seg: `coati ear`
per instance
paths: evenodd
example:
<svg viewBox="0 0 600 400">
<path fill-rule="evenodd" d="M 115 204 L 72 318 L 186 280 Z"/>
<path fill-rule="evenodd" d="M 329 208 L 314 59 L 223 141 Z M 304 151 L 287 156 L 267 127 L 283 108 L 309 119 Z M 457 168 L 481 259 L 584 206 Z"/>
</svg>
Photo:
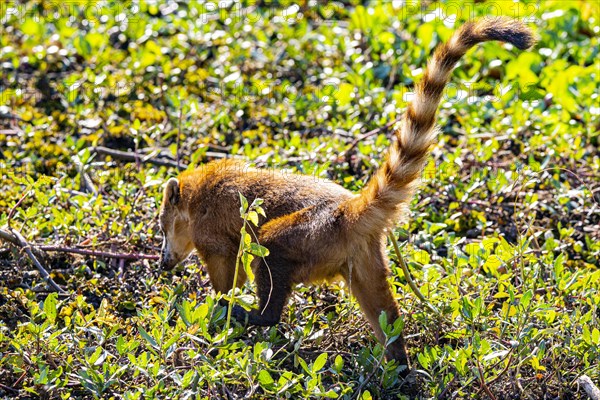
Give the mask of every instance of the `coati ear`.
<svg viewBox="0 0 600 400">
<path fill-rule="evenodd" d="M 164 198 L 167 203 L 171 205 L 176 205 L 180 198 L 180 194 L 179 183 L 176 178 L 170 178 L 167 182 L 164 193 Z"/>
</svg>

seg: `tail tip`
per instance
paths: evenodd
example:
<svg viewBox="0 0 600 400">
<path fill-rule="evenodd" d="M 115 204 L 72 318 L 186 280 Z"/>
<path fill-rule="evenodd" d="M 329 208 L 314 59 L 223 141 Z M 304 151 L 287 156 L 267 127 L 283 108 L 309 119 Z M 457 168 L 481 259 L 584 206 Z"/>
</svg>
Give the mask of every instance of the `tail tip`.
<svg viewBox="0 0 600 400">
<path fill-rule="evenodd" d="M 532 30 L 524 25 L 520 24 L 512 33 L 508 41 L 519 49 L 522 50 L 526 50 L 531 48 L 537 43 L 538 39 Z"/>
<path fill-rule="evenodd" d="M 484 32 L 486 32 L 487 36 L 491 39 L 499 40 L 510 43 L 521 50 L 526 50 L 531 48 L 537 43 L 538 39 L 537 35 L 524 23 L 517 19 L 506 17 L 494 17 L 490 18 L 485 18 L 480 22 Z"/>
</svg>

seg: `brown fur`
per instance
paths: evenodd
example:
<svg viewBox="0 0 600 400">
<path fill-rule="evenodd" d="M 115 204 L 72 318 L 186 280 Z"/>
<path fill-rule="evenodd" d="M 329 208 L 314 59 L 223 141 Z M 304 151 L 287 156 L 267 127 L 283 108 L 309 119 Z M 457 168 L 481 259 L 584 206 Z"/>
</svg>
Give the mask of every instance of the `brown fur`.
<svg viewBox="0 0 600 400">
<path fill-rule="evenodd" d="M 438 47 L 421 81 L 416 87 L 416 96 L 408 108 L 385 162 L 363 190 L 357 196 L 337 184 L 302 175 L 287 175 L 283 172 L 248 168 L 242 163 L 227 160 L 210 163 L 193 171 L 183 173 L 178 180 L 172 178 L 166 185 L 160 216 L 161 227 L 165 235 L 161 261 L 162 268 L 172 268 L 195 248 L 205 263 L 214 289 L 224 293 L 231 289 L 242 223 L 239 213 L 239 192 L 250 200 L 262 197 L 267 218 L 261 217 L 257 240 L 269 249 L 270 255 L 264 259 L 256 259 L 253 265 L 260 307 L 246 315 L 237 307 L 236 315 L 258 325 L 272 325 L 277 323 L 294 285 L 342 277 L 348 284 L 380 341 L 385 338 L 377 320 L 381 312 L 386 312 L 388 321 L 393 322 L 399 317 L 399 310 L 387 280 L 389 270 L 385 254 L 386 230 L 396 223 L 414 194 L 425 162 L 436 135 L 435 114 L 445 85 L 455 64 L 472 45 L 487 40 L 509 41 L 521 49 L 533 45 L 533 36 L 527 28 L 515 20 L 494 18 L 466 24 L 458 30 L 448 43 Z M 401 337 L 387 348 L 388 357 L 409 366 L 404 341 Z M 243 273 L 237 283 L 241 287 L 247 277 Z"/>
</svg>

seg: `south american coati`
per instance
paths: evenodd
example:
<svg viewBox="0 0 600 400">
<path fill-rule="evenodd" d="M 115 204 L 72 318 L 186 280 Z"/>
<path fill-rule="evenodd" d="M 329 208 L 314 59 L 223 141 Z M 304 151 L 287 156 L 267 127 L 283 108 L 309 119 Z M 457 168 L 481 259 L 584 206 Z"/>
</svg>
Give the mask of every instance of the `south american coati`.
<svg viewBox="0 0 600 400">
<path fill-rule="evenodd" d="M 436 49 L 420 82 L 416 84 L 414 97 L 398 127 L 384 163 L 361 191 L 355 194 L 334 183 L 299 174 L 288 174 L 278 171 L 249 168 L 239 161 L 223 160 L 209 163 L 194 170 L 182 173 L 178 179 L 172 178 L 166 184 L 160 212 L 160 226 L 164 236 L 160 265 L 164 269 L 171 269 L 195 249 L 206 265 L 212 286 L 216 292 L 227 293 L 232 287 L 242 224 L 239 192 L 250 201 L 261 197 L 266 217 L 261 217 L 257 240 L 271 252 L 265 259 L 255 258 L 252 266 L 257 287 L 258 309 L 248 312 L 236 305 L 234 316 L 255 325 L 268 326 L 277 324 L 294 285 L 341 278 L 346 281 L 379 340 L 383 342 L 384 335 L 378 321 L 380 314 L 386 311 L 388 322 L 394 322 L 399 316 L 399 309 L 387 280 L 389 273 L 385 251 L 387 230 L 393 227 L 404 215 L 418 185 L 423 168 L 438 131 L 435 125 L 436 112 L 445 86 L 456 63 L 472 47 L 480 42 L 496 40 L 510 43 L 520 49 L 527 49 L 535 43 L 534 34 L 522 23 L 513 19 L 495 17 L 466 23 L 456 31 L 449 41 Z M 404 338 L 400 337 L 386 348 L 387 357 L 409 367 Z M 241 270 L 236 285 L 242 287 L 247 277 Z"/>
</svg>

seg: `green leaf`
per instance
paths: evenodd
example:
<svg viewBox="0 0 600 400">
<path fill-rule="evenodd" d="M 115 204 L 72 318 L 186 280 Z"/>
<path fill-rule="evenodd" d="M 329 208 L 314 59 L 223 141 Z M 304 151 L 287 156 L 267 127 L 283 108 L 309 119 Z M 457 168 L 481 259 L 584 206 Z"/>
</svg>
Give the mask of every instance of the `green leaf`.
<svg viewBox="0 0 600 400">
<path fill-rule="evenodd" d="M 241 204 L 240 209 L 240 216 L 244 216 L 248 208 L 248 202 L 246 198 L 240 193 L 239 192 L 240 204 Z"/>
<path fill-rule="evenodd" d="M 337 355 L 334 360 L 334 370 L 338 373 L 340 373 L 342 371 L 344 364 L 344 359 L 339 355 Z"/>
<path fill-rule="evenodd" d="M 379 316 L 379 324 L 381 328 L 385 331 L 388 325 L 387 317 L 387 313 L 384 311 L 382 311 Z"/>
<path fill-rule="evenodd" d="M 125 341 L 121 335 L 117 338 L 116 346 L 117 352 L 118 350 L 119 355 L 124 355 L 127 350 Z"/>
<path fill-rule="evenodd" d="M 27 18 L 20 26 L 21 31 L 27 35 L 31 36 L 36 37 L 42 34 L 43 32 L 43 27 L 41 23 L 30 18 Z"/>
<path fill-rule="evenodd" d="M 252 262 L 254 258 L 252 254 L 248 252 L 244 252 L 242 256 L 242 265 L 247 276 L 249 280 L 250 281 L 254 281 L 254 274 L 252 268 Z"/>
<path fill-rule="evenodd" d="M 269 255 L 269 250 L 265 247 L 253 242 L 249 244 L 249 251 L 254 255 L 260 257 L 265 257 Z"/>
<path fill-rule="evenodd" d="M 255 211 L 249 211 L 247 215 L 248 220 L 253 224 L 253 225 L 258 226 L 259 221 L 257 212 Z"/>
<path fill-rule="evenodd" d="M 313 365 L 312 370 L 313 372 L 317 372 L 321 370 L 324 366 L 326 364 L 327 358 L 328 358 L 327 353 L 321 353 L 314 362 Z"/>
<path fill-rule="evenodd" d="M 140 326 L 138 329 L 140 334 L 154 349 L 159 350 L 159 347 L 155 339 L 150 335 L 148 333 L 145 329 Z"/>
<path fill-rule="evenodd" d="M 54 323 L 56 319 L 58 311 L 57 308 L 57 293 L 53 292 L 48 295 L 43 304 L 43 309 L 45 313 L 48 320 L 52 323 Z"/>
<path fill-rule="evenodd" d="M 533 295 L 533 291 L 531 289 L 527 291 L 521 296 L 520 303 L 519 303 L 522 308 L 525 309 L 528 307 L 532 299 Z"/>
<path fill-rule="evenodd" d="M 348 105 L 351 101 L 353 97 L 353 93 L 355 89 L 354 85 L 346 83 L 341 83 L 333 95 L 339 106 L 342 107 Z"/>
<path fill-rule="evenodd" d="M 91 54 L 92 52 L 92 48 L 90 44 L 87 40 L 84 35 L 79 35 L 75 38 L 74 42 L 74 46 L 78 52 L 81 56 L 87 59 Z"/>
<path fill-rule="evenodd" d="M 600 330 L 597 329 L 599 328 L 593 328 L 591 336 L 591 340 L 593 344 L 597 346 L 600 345 Z"/>
<path fill-rule="evenodd" d="M 190 302 L 186 301 L 185 301 L 181 304 L 177 304 L 176 307 L 182 320 L 187 327 L 188 327 L 193 324 L 192 323 L 191 306 Z"/>
<path fill-rule="evenodd" d="M 261 385 L 268 388 L 272 387 L 273 383 L 275 382 L 270 374 L 267 370 L 264 369 L 259 372 L 258 376 L 258 380 Z"/>
</svg>

